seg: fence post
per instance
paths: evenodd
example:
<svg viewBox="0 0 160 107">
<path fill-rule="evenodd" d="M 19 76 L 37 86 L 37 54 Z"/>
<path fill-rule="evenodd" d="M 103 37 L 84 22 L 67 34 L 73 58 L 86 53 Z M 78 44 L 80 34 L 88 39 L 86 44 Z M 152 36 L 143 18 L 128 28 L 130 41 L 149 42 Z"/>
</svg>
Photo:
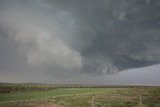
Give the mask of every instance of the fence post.
<svg viewBox="0 0 160 107">
<path fill-rule="evenodd" d="M 142 107 L 142 98 L 140 93 L 139 97 L 140 101 L 140 106 Z"/>
<path fill-rule="evenodd" d="M 93 96 L 91 104 L 91 107 L 94 107 L 94 96 Z"/>
<path fill-rule="evenodd" d="M 35 102 L 36 100 L 36 93 L 35 95 Z"/>
</svg>

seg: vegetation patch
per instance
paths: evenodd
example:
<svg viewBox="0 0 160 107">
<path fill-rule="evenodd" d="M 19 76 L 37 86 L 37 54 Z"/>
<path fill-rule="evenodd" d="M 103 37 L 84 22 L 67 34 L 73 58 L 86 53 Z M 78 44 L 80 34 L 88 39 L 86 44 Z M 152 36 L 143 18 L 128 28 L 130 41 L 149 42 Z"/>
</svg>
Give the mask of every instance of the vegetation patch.
<svg viewBox="0 0 160 107">
<path fill-rule="evenodd" d="M 95 88 L 91 87 L 84 87 L 78 88 L 72 87 L 54 87 L 53 89 L 41 90 L 42 88 L 35 90 L 24 90 L 16 91 L 12 93 L 0 93 L 0 107 L 33 107 L 33 106 L 37 107 L 37 106 L 41 107 L 43 105 L 47 105 L 44 107 L 49 107 L 53 105 L 57 104 L 58 107 L 160 107 L 160 88 L 158 87 L 107 87 L 103 87 L 105 88 L 99 87 L 100 88 L 96 87 Z"/>
</svg>

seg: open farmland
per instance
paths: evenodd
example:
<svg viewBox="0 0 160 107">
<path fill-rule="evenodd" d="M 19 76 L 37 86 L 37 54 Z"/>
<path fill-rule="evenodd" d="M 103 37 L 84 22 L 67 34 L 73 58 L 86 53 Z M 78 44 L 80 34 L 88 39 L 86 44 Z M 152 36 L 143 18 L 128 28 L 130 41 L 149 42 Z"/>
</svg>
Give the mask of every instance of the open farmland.
<svg viewBox="0 0 160 107">
<path fill-rule="evenodd" d="M 39 107 L 43 104 L 44 107 L 74 107 L 160 107 L 160 88 L 158 87 L 150 87 L 130 86 L 114 86 L 110 87 L 104 86 L 105 87 L 99 86 L 82 86 L 82 84 L 79 88 L 75 88 L 79 86 L 77 85 L 69 85 L 67 88 L 67 85 L 63 86 L 47 85 L 37 85 L 31 84 L 33 85 L 25 84 L 13 84 L 9 84 L 5 85 L 1 85 L 1 92 L 3 88 L 4 89 L 8 89 L 9 85 L 10 86 L 12 87 L 12 91 L 5 91 L 9 93 L 0 93 L 0 103 L 1 103 L 0 107 Z M 27 86 L 25 88 L 21 88 L 25 86 Z M 18 89 L 19 90 L 14 90 L 14 89 Z M 15 87 L 20 87 L 18 88 Z M 34 86 L 34 91 L 33 89 Z"/>
</svg>

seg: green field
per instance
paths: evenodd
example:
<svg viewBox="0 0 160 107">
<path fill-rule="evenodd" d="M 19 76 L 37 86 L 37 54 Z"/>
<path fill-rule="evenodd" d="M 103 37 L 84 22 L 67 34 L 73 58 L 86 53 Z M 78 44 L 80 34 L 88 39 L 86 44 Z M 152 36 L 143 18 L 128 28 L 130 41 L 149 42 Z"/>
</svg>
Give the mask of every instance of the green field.
<svg viewBox="0 0 160 107">
<path fill-rule="evenodd" d="M 63 107 L 160 107 L 160 88 L 158 87 L 133 87 L 123 88 L 125 87 L 119 88 L 104 88 L 100 87 L 92 88 L 93 87 L 87 88 L 61 88 L 55 87 L 57 88 L 46 88 L 49 90 L 39 90 L 36 88 L 37 90 L 21 90 L 8 93 L 0 93 L 0 107 L 13 107 L 13 105 L 16 107 L 23 107 L 25 105 L 17 106 L 21 104 L 26 104 L 26 106 L 24 107 L 33 107 L 34 106 L 27 106 L 27 103 L 40 103 L 45 102 L 63 105 Z"/>
</svg>

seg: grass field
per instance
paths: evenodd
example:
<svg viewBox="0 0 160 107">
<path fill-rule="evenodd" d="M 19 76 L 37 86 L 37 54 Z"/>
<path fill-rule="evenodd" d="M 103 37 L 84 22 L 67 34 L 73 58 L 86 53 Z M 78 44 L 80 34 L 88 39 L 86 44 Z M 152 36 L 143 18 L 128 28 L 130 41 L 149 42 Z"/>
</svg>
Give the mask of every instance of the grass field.
<svg viewBox="0 0 160 107">
<path fill-rule="evenodd" d="M 0 107 L 33 107 L 32 105 L 28 105 L 26 104 L 30 103 L 51 103 L 62 105 L 64 107 L 160 107 L 160 88 L 158 87 L 130 87 L 128 88 L 57 88 L 49 90 L 24 90 L 16 91 L 8 93 L 0 93 Z"/>
</svg>

